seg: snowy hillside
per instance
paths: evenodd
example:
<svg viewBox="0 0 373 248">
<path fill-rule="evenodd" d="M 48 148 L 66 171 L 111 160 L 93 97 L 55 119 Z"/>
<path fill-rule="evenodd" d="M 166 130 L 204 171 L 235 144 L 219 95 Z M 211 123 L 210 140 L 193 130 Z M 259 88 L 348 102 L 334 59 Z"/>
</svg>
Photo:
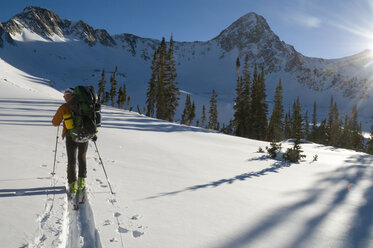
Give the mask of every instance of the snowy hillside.
<svg viewBox="0 0 373 248">
<path fill-rule="evenodd" d="M 317 100 L 320 120 L 326 116 L 332 94 L 337 103 L 341 114 L 350 113 L 354 104 L 359 104 L 359 113 L 365 130 L 369 130 L 371 113 L 370 107 L 373 103 L 373 96 L 371 87 L 372 63 L 372 54 L 369 50 L 347 58 L 326 60 L 321 58 L 308 58 L 299 53 L 290 45 L 286 44 L 272 31 L 263 17 L 251 12 L 243 16 L 230 25 L 212 40 L 191 42 L 175 42 L 175 55 L 179 86 L 183 93 L 190 93 L 197 106 L 197 119 L 200 115 L 204 104 L 208 106 L 212 88 L 218 92 L 219 120 L 227 124 L 233 115 L 232 110 L 236 81 L 235 60 L 240 55 L 242 64 L 246 53 L 249 57 L 249 64 L 253 67 L 255 63 L 265 66 L 268 102 L 272 102 L 274 89 L 279 80 L 282 79 L 284 91 L 284 104 L 286 108 L 290 107 L 297 96 L 300 96 L 303 109 L 312 112 L 313 102 Z M 62 19 L 55 13 L 46 9 L 30 6 L 7 22 L 0 23 L 0 58 L 15 67 L 32 75 L 47 79 L 51 85 L 60 90 L 72 85 L 83 84 L 97 85 L 101 75 L 101 70 L 105 68 L 108 80 L 115 67 L 118 66 L 118 84 L 126 83 L 131 100 L 131 106 L 142 110 L 145 105 L 145 94 L 150 75 L 150 65 L 153 54 L 160 41 L 152 39 L 143 38 L 130 34 L 109 35 L 105 30 L 95 29 L 83 21 L 74 21 Z M 175 119 L 180 121 L 184 100 L 184 94 L 180 102 L 180 108 Z"/>
<path fill-rule="evenodd" d="M 290 164 L 271 159 L 265 154 L 257 152 L 259 146 L 263 148 L 269 143 L 220 134 L 202 129 L 183 126 L 145 117 L 136 113 L 110 108 L 103 108 L 103 122 L 97 143 L 111 183 L 116 194 L 111 195 L 94 147 L 91 143 L 88 152 L 88 201 L 76 212 L 68 207 L 65 191 L 66 175 L 66 159 L 65 143 L 59 139 L 57 151 L 56 177 L 51 177 L 55 148 L 56 128 L 51 126 L 51 119 L 62 100 L 62 94 L 44 84 L 46 79 L 34 77 L 0 61 L 0 132 L 1 136 L 0 163 L 0 243 L 2 247 L 106 247 L 223 248 L 254 247 L 340 247 L 357 248 L 373 247 L 373 213 L 373 177 L 372 156 L 351 151 L 309 143 L 302 145 L 308 158 L 298 164 Z M 319 157 L 318 161 L 312 162 L 315 153 Z M 283 148 L 292 144 L 285 142 Z"/>
</svg>

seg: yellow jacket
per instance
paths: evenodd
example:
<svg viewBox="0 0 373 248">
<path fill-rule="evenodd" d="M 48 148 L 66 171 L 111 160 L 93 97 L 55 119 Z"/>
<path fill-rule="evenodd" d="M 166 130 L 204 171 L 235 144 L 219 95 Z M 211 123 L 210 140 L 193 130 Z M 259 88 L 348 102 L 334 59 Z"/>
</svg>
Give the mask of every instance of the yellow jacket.
<svg viewBox="0 0 373 248">
<path fill-rule="evenodd" d="M 52 124 L 55 126 L 59 126 L 60 124 L 63 120 L 63 116 L 66 114 L 71 114 L 71 111 L 67 103 L 64 103 L 58 108 L 52 120 Z M 62 139 L 66 136 L 67 130 L 67 129 L 64 122 L 63 124 Z"/>
</svg>

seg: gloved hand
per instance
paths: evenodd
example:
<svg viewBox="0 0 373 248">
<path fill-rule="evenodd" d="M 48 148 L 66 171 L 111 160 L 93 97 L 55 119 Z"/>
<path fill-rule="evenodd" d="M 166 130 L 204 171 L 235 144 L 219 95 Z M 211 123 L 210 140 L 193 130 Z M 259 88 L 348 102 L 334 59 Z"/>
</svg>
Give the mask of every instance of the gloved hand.
<svg viewBox="0 0 373 248">
<path fill-rule="evenodd" d="M 93 138 L 92 136 L 92 141 L 95 142 L 97 141 L 97 137 L 96 134 Z"/>
</svg>

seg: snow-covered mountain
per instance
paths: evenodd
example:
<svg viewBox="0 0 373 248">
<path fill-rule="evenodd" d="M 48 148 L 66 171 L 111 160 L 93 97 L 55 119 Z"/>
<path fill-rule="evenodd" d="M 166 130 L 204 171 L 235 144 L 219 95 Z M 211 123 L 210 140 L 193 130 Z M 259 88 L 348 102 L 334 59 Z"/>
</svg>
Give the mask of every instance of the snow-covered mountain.
<svg viewBox="0 0 373 248">
<path fill-rule="evenodd" d="M 175 42 L 175 57 L 177 64 L 178 81 L 180 89 L 191 94 L 197 105 L 197 111 L 201 111 L 203 103 L 207 106 L 213 88 L 218 92 L 219 111 L 221 121 L 226 122 L 232 117 L 232 108 L 236 83 L 235 62 L 238 55 L 242 60 L 248 54 L 250 65 L 258 64 L 265 66 L 268 100 L 272 102 L 274 89 L 279 80 L 282 79 L 284 90 L 285 108 L 290 107 L 298 95 L 300 97 L 304 110 L 312 111 L 313 102 L 317 100 L 318 106 L 319 118 L 324 117 L 329 107 L 330 95 L 334 97 L 342 114 L 351 112 L 353 104 L 358 104 L 360 109 L 359 114 L 366 129 L 370 126 L 369 122 L 371 114 L 370 107 L 373 102 L 373 94 L 370 86 L 373 67 L 372 62 L 373 56 L 369 50 L 353 56 L 339 59 L 310 58 L 299 53 L 291 46 L 282 41 L 271 29 L 263 17 L 251 12 L 241 17 L 213 39 L 203 42 Z M 110 35 L 106 30 L 95 29 L 83 21 L 73 21 L 62 19 L 55 13 L 49 10 L 37 7 L 26 7 L 22 13 L 16 15 L 10 20 L 0 24 L 0 58 L 15 67 L 32 75 L 47 79 L 58 89 L 77 84 L 90 84 L 97 85 L 102 68 L 111 73 L 117 65 L 119 72 L 119 83 L 126 83 L 133 107 L 139 106 L 141 110 L 145 104 L 145 93 L 150 75 L 150 65 L 152 56 L 160 41 L 153 39 L 142 38 L 131 34 Z M 182 98 L 179 106 L 185 105 Z"/>
<path fill-rule="evenodd" d="M 102 113 L 102 126 L 99 130 L 97 144 L 111 184 L 115 194 L 111 194 L 94 145 L 90 142 L 87 154 L 87 175 L 88 201 L 76 211 L 70 209 L 65 191 L 67 159 L 65 141 L 59 137 L 56 150 L 56 128 L 51 125 L 51 120 L 56 110 L 63 102 L 62 94 L 46 84 L 46 80 L 28 74 L 0 60 L 0 241 L 1 247 L 55 248 L 121 248 L 126 247 L 147 248 L 151 247 L 174 248 L 240 248 L 244 247 L 273 248 L 312 248 L 316 247 L 355 248 L 370 248 L 373 243 L 373 171 L 371 155 L 312 143 L 301 144 L 307 157 L 298 164 L 289 164 L 257 152 L 259 147 L 265 148 L 270 143 L 221 134 L 208 130 L 157 120 L 137 113 L 104 106 Z M 56 176 L 51 176 L 55 153 L 56 157 Z M 282 144 L 284 150 L 293 144 L 285 140 Z M 312 159 L 316 153 L 319 160 Z"/>
</svg>

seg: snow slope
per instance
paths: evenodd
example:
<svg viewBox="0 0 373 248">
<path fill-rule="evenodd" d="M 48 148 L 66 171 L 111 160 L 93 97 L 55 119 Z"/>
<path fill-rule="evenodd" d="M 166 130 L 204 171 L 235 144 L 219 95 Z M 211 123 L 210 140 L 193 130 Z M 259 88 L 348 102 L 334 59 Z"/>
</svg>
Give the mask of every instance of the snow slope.
<svg viewBox="0 0 373 248">
<path fill-rule="evenodd" d="M 298 247 L 373 247 L 372 225 L 373 217 L 373 177 L 372 157 L 366 154 L 308 143 L 302 145 L 308 158 L 298 164 L 290 164 L 271 159 L 265 154 L 257 152 L 259 146 L 263 148 L 269 143 L 225 135 L 198 128 L 192 128 L 145 117 L 136 113 L 107 107 L 103 109 L 103 125 L 100 129 L 97 143 L 111 183 L 116 194 L 111 195 L 93 144 L 89 144 L 88 159 L 88 201 L 78 212 L 68 209 L 65 191 L 66 173 L 66 156 L 64 140 L 59 139 L 57 152 L 56 175 L 51 177 L 55 148 L 56 128 L 50 125 L 51 117 L 62 102 L 62 94 L 43 84 L 44 80 L 24 73 L 0 60 L 0 169 L 0 243 L 2 247 L 128 247 L 144 248 L 155 247 L 176 248 Z M 312 161 L 314 154 L 318 154 L 318 161 Z M 290 142 L 284 142 L 283 148 L 290 146 Z"/>
</svg>

